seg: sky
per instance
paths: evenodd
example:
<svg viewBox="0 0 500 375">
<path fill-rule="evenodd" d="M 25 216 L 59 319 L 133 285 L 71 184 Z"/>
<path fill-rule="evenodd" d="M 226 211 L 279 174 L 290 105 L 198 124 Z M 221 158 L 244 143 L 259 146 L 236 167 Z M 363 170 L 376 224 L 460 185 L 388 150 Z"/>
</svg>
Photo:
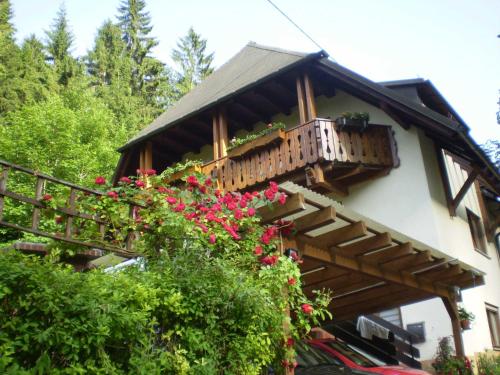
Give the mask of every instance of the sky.
<svg viewBox="0 0 500 375">
<path fill-rule="evenodd" d="M 500 140 L 500 126 L 496 122 L 496 113 L 499 109 L 500 69 L 500 0 L 272 0 L 340 64 L 374 81 L 384 81 L 419 77 L 431 80 L 471 129 L 471 134 L 479 144 L 491 139 Z M 185 0 L 181 1 L 145 0 L 152 19 L 153 35 L 160 41 L 154 52 L 157 58 L 171 65 L 170 55 L 177 42 L 191 26 L 208 41 L 208 51 L 215 51 L 215 65 L 220 66 L 251 41 L 266 45 L 306 52 L 319 49 L 265 0 Z M 71 30 L 75 34 L 74 56 L 82 56 L 91 48 L 98 28 L 107 19 L 115 20 L 120 0 L 65 0 Z M 63 0 L 12 0 L 17 41 L 21 41 L 32 33 L 43 39 Z"/>
</svg>

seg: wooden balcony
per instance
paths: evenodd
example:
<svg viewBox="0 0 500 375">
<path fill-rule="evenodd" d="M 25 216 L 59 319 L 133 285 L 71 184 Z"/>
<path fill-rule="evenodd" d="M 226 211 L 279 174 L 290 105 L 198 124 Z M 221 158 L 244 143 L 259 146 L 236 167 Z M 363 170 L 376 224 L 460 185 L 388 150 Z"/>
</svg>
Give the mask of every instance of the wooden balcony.
<svg viewBox="0 0 500 375">
<path fill-rule="evenodd" d="M 346 196 L 349 186 L 386 174 L 399 165 L 395 140 L 390 126 L 370 124 L 364 132 L 348 131 L 340 131 L 333 120 L 325 119 L 315 119 L 285 132 L 284 139 L 279 143 L 274 142 L 234 159 L 226 157 L 203 164 L 202 172 L 213 177 L 222 189 L 229 191 L 252 189 L 270 181 L 283 181 L 288 180 L 305 185 L 318 191 L 330 191 Z"/>
</svg>

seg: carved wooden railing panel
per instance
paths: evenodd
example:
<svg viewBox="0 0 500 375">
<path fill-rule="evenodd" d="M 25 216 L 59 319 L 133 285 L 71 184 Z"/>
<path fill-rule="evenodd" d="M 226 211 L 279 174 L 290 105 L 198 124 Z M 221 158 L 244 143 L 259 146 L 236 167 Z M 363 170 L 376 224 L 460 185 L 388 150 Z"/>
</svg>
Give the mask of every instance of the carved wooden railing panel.
<svg viewBox="0 0 500 375">
<path fill-rule="evenodd" d="M 105 193 L 90 189 L 4 161 L 0 159 L 0 226 L 34 234 L 39 236 L 53 239 L 84 247 L 100 249 L 113 252 L 126 257 L 133 256 L 132 242 L 135 234 L 132 232 L 124 234 L 124 247 L 109 246 L 110 241 L 105 239 L 107 223 L 93 212 L 84 212 L 76 207 L 77 200 L 81 197 L 91 195 L 102 197 Z M 49 183 L 60 189 L 65 189 L 65 206 L 57 206 L 54 210 L 65 217 L 64 232 L 49 231 L 41 225 L 42 211 L 48 209 L 43 200 L 43 196 L 47 191 L 47 187 Z M 31 225 L 17 221 L 13 222 L 8 221 L 7 200 L 31 206 Z M 32 196 L 24 192 L 16 192 L 9 189 L 9 181 L 14 173 L 36 181 L 33 185 L 34 192 Z M 100 240 L 92 241 L 78 239 L 78 228 L 75 222 L 95 225 L 100 235 Z M 133 216 L 135 211 L 141 205 L 130 202 L 122 202 L 128 206 L 130 215 Z"/>
<path fill-rule="evenodd" d="M 391 127 L 380 125 L 370 125 L 364 132 L 342 131 L 337 128 L 332 120 L 324 119 L 317 119 L 288 130 L 285 134 L 285 139 L 279 144 L 270 144 L 268 148 L 257 151 L 236 160 L 224 158 L 205 164 L 202 168 L 203 172 L 218 181 L 221 188 L 228 191 L 241 190 L 317 163 L 326 162 L 360 164 L 367 166 L 384 167 L 396 167 L 399 163 Z"/>
</svg>

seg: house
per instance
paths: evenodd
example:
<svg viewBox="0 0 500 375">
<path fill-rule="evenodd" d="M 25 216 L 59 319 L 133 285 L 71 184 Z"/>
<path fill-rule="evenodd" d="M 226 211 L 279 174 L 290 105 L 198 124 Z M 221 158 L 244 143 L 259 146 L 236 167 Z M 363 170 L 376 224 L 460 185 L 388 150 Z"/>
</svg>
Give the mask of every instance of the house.
<svg viewBox="0 0 500 375">
<path fill-rule="evenodd" d="M 469 128 L 429 80 L 420 79 L 375 83 L 329 60 L 325 52 L 306 54 L 249 43 L 237 54 L 120 149 L 121 157 L 116 170 L 115 179 L 149 167 L 161 171 L 172 164 L 188 160 L 203 160 L 202 171 L 213 176 L 225 191 L 257 189 L 271 180 L 279 182 L 282 189 L 291 194 L 301 194 L 307 207 L 304 215 L 296 220 L 299 234 L 291 243 L 304 257 L 303 271 L 306 290 L 327 286 L 334 291 L 333 307 L 334 319 L 352 318 L 359 314 L 396 312 L 396 322 L 404 328 L 425 330 L 424 342 L 419 344 L 422 359 L 431 359 L 435 352 L 438 338 L 453 335 L 457 354 L 473 355 L 486 349 L 500 349 L 499 311 L 500 301 L 500 261 L 498 249 L 498 194 L 500 190 L 500 175 L 469 135 Z M 244 147 L 231 149 L 230 140 L 266 128 L 266 123 L 285 123 L 285 131 L 276 131 Z M 344 112 L 369 113 L 369 125 L 362 129 L 341 125 L 339 119 Z M 477 317 L 472 329 L 461 332 L 456 302 L 460 300 Z"/>
<path fill-rule="evenodd" d="M 283 240 L 285 248 L 297 250 L 304 260 L 301 266 L 305 292 L 309 295 L 314 289 L 329 288 L 333 291 L 332 311 L 335 322 L 354 319 L 359 315 L 373 314 L 392 322 L 395 329 L 419 332 L 423 342 L 417 344 L 423 361 L 433 357 L 439 337 L 452 336 L 457 354 L 463 356 L 489 349 L 500 350 L 499 311 L 500 260 L 498 248 L 500 175 L 469 135 L 467 126 L 430 82 L 420 79 L 375 83 L 331 61 L 323 51 L 307 54 L 267 47 L 251 43 L 120 149 L 121 154 L 114 178 L 135 174 L 137 169 L 155 169 L 159 171 L 186 160 L 202 160 L 201 171 L 211 176 L 221 189 L 228 191 L 259 189 L 274 180 L 289 197 L 285 205 L 266 211 L 264 222 L 293 218 L 296 234 Z M 0 225 L 92 248 L 79 256 L 85 261 L 101 259 L 103 249 L 118 253 L 115 248 L 97 247 L 74 238 L 72 224 L 74 218 L 94 220 L 104 239 L 105 223 L 75 209 L 76 194 L 101 194 L 0 160 Z M 59 209 L 67 216 L 64 236 L 42 232 L 39 225 L 43 185 L 46 181 L 64 185 L 69 192 L 68 207 Z M 34 206 L 31 225 L 22 227 L 21 223 L 8 223 L 2 219 L 3 197 L 21 201 Z M 13 169 L 36 178 L 35 199 L 9 191 L 7 184 L 8 172 Z M 477 317 L 472 329 L 462 332 L 458 307 L 459 301 Z M 232 147 L 230 140 L 261 130 L 264 135 L 238 147 Z M 134 233 L 129 232 L 122 255 L 128 256 Z M 42 252 L 46 250 L 24 243 L 25 251 Z M 271 123 L 283 123 L 285 128 L 268 128 Z M 134 203 L 127 202 L 133 214 Z"/>
</svg>

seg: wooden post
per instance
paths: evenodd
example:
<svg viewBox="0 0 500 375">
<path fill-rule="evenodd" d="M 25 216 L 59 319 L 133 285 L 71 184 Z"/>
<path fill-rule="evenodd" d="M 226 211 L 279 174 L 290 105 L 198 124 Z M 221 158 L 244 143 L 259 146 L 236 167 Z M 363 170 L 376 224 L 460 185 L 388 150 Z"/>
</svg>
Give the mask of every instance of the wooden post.
<svg viewBox="0 0 500 375">
<path fill-rule="evenodd" d="M 3 216 L 4 201 L 4 197 L 1 193 L 5 191 L 7 188 L 7 181 L 9 169 L 9 167 L 4 166 L 1 173 L 0 174 L 0 221 L 2 220 Z"/>
<path fill-rule="evenodd" d="M 219 139 L 220 139 L 219 131 L 219 127 L 218 123 L 219 121 L 217 112 L 215 113 L 214 113 L 212 118 L 213 132 L 213 159 L 217 161 L 220 157 Z"/>
<path fill-rule="evenodd" d="M 42 197 L 43 189 L 44 189 L 45 181 L 42 177 L 37 177 L 36 183 L 35 194 L 35 199 L 39 201 Z M 39 208 L 35 206 L 32 216 L 32 229 L 36 230 L 38 228 L 40 220 L 40 210 Z"/>
<path fill-rule="evenodd" d="M 144 168 L 145 170 L 152 169 L 153 167 L 153 163 L 152 146 L 152 142 L 147 142 L 144 149 Z"/>
<path fill-rule="evenodd" d="M 443 150 L 437 145 L 435 145 L 437 160 L 442 181 L 447 205 L 449 210 L 450 216 L 456 216 L 456 212 L 453 208 L 453 199 L 451 189 L 450 179 L 449 179 L 444 155 L 443 154 Z"/>
<path fill-rule="evenodd" d="M 462 335 L 460 322 L 456 300 L 450 297 L 441 297 L 447 311 L 450 317 L 452 325 L 453 335 L 455 347 L 456 356 L 461 358 L 465 357 L 465 353 L 464 348 Z"/>
<path fill-rule="evenodd" d="M 306 121 L 314 120 L 317 116 L 314 93 L 312 83 L 307 73 L 305 74 L 304 75 L 304 82 L 306 99 L 307 109 L 307 113 L 308 117 Z"/>
<path fill-rule="evenodd" d="M 228 137 L 228 126 L 226 112 L 225 108 L 221 108 L 219 112 L 219 134 L 220 138 L 219 139 L 220 157 L 222 158 L 226 156 L 227 156 L 227 148 L 229 140 Z"/>
<path fill-rule="evenodd" d="M 300 75 L 296 78 L 297 97 L 298 99 L 298 104 L 299 118 L 300 124 L 304 124 L 307 120 L 306 119 L 307 114 L 306 113 L 306 102 L 305 100 L 304 89 Z"/>
</svg>

